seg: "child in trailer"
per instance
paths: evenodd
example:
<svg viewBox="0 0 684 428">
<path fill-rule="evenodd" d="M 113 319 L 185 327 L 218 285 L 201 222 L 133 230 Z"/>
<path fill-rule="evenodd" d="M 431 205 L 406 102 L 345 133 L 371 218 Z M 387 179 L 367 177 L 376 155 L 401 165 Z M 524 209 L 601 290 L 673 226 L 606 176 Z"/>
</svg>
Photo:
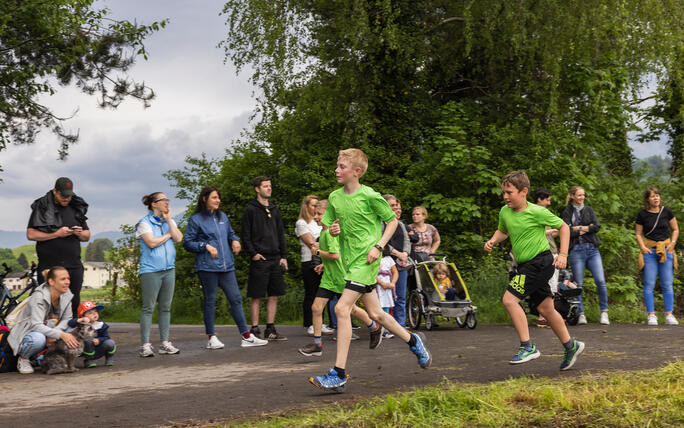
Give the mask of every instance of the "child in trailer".
<svg viewBox="0 0 684 428">
<path fill-rule="evenodd" d="M 498 228 L 484 246 L 485 251 L 491 252 L 495 245 L 510 237 L 514 258 L 518 264 L 515 273 L 504 294 L 502 301 L 512 321 L 520 340 L 520 346 L 517 353 L 510 359 L 509 364 L 519 364 L 538 358 L 541 354 L 530 338 L 526 315 L 519 302 L 528 296 L 539 312 L 545 318 L 564 347 L 565 353 L 559 369 L 566 370 L 572 367 L 585 348 L 584 343 L 571 338 L 561 315 L 555 310 L 549 280 L 554 272 L 554 265 L 559 269 L 566 268 L 570 234 L 569 226 L 545 208 L 526 202 L 530 186 L 529 179 L 524 171 L 515 171 L 506 175 L 501 182 L 503 197 L 506 204 L 500 211 Z M 561 249 L 554 261 L 545 232 L 545 226 L 560 230 Z"/>
<path fill-rule="evenodd" d="M 382 308 L 386 313 L 390 313 L 390 308 L 394 308 L 394 295 L 397 281 L 399 277 L 399 273 L 394 260 L 390 255 L 390 249 L 388 245 L 383 251 L 383 256 L 380 263 L 376 286 L 379 302 Z M 387 339 L 394 337 L 394 335 L 388 331 L 383 331 L 382 338 Z"/>
<path fill-rule="evenodd" d="M 452 285 L 451 279 L 449 276 L 449 269 L 446 263 L 437 263 L 434 267 L 432 272 L 437 290 L 439 291 L 439 299 L 433 299 L 436 300 L 447 300 L 451 301 L 456 299 L 457 292 Z"/>
<path fill-rule="evenodd" d="M 343 187 L 332 192 L 329 197 L 329 205 L 322 220 L 323 224 L 327 225 L 331 236 L 340 236 L 340 242 L 342 261 L 345 271 L 345 288 L 336 306 L 335 311 L 338 318 L 338 334 L 336 363 L 325 375 L 308 378 L 312 384 L 325 390 L 343 392 L 350 377 L 346 373 L 347 357 L 352 334 L 351 313 L 358 299 L 362 300 L 371 318 L 408 344 L 410 350 L 416 355 L 419 365 L 424 368 L 429 367 L 432 361 L 431 355 L 425 346 L 425 337 L 420 333 L 409 333 L 390 315 L 383 311 L 375 291 L 376 278 L 379 270 L 379 258 L 397 226 L 396 216 L 382 196 L 370 188 L 360 184 L 359 179 L 366 171 L 368 164 L 367 156 L 359 149 L 349 149 L 340 151 L 335 172 L 337 180 Z M 383 234 L 380 226 L 383 221 L 387 223 Z"/>
<path fill-rule="evenodd" d="M 322 330 L 323 312 L 327 303 L 333 298 L 340 295 L 344 289 L 345 284 L 344 277 L 344 270 L 340 256 L 339 239 L 330 235 L 328 227 L 320 222 L 328 206 L 328 200 L 321 200 L 316 205 L 314 213 L 314 220 L 323 227 L 319 239 L 319 248 L 314 251 L 314 255 L 321 258 L 323 275 L 312 306 L 312 318 L 314 334 L 313 338 L 314 342 L 299 349 L 300 354 L 307 356 L 321 356 L 323 347 Z M 381 327 L 371 320 L 367 313 L 357 306 L 353 306 L 351 313 L 369 327 L 370 333 L 370 349 L 375 349 L 381 341 Z"/>
</svg>

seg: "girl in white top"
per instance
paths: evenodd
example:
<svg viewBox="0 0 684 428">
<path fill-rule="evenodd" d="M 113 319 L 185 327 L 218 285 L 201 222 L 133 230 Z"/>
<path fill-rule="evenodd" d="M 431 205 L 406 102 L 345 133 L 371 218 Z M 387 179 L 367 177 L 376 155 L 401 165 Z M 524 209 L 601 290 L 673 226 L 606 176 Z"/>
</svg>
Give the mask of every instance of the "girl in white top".
<svg viewBox="0 0 684 428">
<path fill-rule="evenodd" d="M 380 304 L 384 311 L 388 313 L 390 312 L 390 308 L 394 307 L 394 296 L 396 284 L 399 278 L 399 273 L 394 260 L 390 255 L 389 245 L 383 251 L 383 256 L 380 262 L 376 288 Z M 383 331 L 383 338 L 387 339 L 394 336 L 388 331 Z"/>
</svg>

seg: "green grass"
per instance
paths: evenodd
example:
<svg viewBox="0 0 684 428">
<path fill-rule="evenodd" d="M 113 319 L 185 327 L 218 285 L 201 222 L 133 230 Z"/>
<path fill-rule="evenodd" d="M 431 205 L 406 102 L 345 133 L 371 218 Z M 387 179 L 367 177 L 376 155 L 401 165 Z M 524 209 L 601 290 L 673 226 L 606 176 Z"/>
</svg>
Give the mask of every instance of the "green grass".
<svg viewBox="0 0 684 428">
<path fill-rule="evenodd" d="M 33 260 L 37 263 L 37 258 L 36 253 L 35 244 L 27 244 L 22 246 L 12 249 L 12 252 L 15 258 L 19 256 L 22 253 L 24 253 L 30 265 Z"/>
<path fill-rule="evenodd" d="M 349 405 L 334 404 L 297 412 L 286 416 L 263 416 L 257 421 L 247 421 L 238 426 L 232 423 L 224 426 L 258 427 L 495 427 L 556 427 L 604 426 L 611 427 L 659 427 L 684 425 L 684 363 L 678 361 L 655 370 L 635 371 L 615 371 L 571 377 L 553 378 L 534 378 L 526 377 L 485 384 L 467 384 L 444 381 L 437 385 L 371 399 Z"/>
</svg>

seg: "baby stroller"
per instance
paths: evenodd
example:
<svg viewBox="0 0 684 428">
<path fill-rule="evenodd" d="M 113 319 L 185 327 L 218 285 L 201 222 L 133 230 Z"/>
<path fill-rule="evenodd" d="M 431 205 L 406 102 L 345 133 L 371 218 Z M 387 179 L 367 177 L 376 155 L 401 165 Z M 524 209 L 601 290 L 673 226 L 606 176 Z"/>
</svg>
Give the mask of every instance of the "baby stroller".
<svg viewBox="0 0 684 428">
<path fill-rule="evenodd" d="M 466 286 L 454 264 L 446 261 L 446 254 L 436 253 L 430 256 L 442 256 L 442 261 L 432 261 L 416 262 L 410 258 L 410 262 L 414 270 L 415 280 L 415 289 L 411 291 L 408 303 L 408 320 L 410 328 L 415 329 L 419 328 L 422 318 L 424 318 L 426 329 L 431 330 L 436 326 L 435 316 L 439 315 L 449 318 L 455 318 L 458 325 L 462 328 L 467 327 L 473 329 L 477 326 L 476 307 L 472 305 Z M 436 287 L 431 268 L 440 263 L 447 263 L 452 286 L 456 291 L 455 300 L 446 300 Z"/>
<path fill-rule="evenodd" d="M 553 294 L 554 306 L 555 310 L 566 320 L 569 325 L 577 325 L 579 318 L 579 306 L 582 289 L 576 286 L 573 280 L 572 273 L 565 269 L 558 270 L 558 276 L 556 286 L 551 285 L 551 290 Z M 528 305 L 530 309 L 530 313 L 534 315 L 539 315 L 535 306 L 528 301 Z"/>
<path fill-rule="evenodd" d="M 10 271 L 10 269 L 7 265 L 3 263 L 5 271 L 0 274 L 0 326 L 6 325 L 6 319 L 9 315 L 19 304 L 26 293 L 32 294 L 38 286 L 35 276 L 37 269 L 36 263 L 32 263 L 31 270 L 25 273 L 21 278 L 22 279 L 28 278 L 28 286 L 17 295 L 13 296 L 4 283 L 4 279 Z"/>
</svg>

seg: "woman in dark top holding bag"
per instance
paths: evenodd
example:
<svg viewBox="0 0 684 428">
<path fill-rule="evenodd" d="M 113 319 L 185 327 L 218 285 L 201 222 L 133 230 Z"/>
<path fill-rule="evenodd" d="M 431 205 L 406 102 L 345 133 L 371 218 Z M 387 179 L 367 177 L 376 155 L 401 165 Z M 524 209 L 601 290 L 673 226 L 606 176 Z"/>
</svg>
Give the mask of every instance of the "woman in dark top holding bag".
<svg viewBox="0 0 684 428">
<path fill-rule="evenodd" d="M 660 276 L 660 284 L 663 296 L 666 317 L 664 322 L 668 325 L 679 325 L 672 312 L 674 303 L 673 284 L 673 271 L 677 264 L 676 255 L 674 251 L 679 232 L 676 218 L 670 209 L 661 205 L 661 195 L 657 188 L 649 187 L 644 193 L 644 203 L 645 209 L 640 211 L 637 216 L 635 229 L 637 241 L 640 247 L 639 270 L 643 269 L 643 282 L 644 286 L 643 295 L 648 314 L 647 325 L 657 325 L 658 322 L 654 306 L 654 290 L 657 276 Z"/>
<path fill-rule="evenodd" d="M 567 205 L 561 216 L 564 222 L 569 225 L 571 230 L 568 263 L 571 268 L 578 287 L 582 288 L 585 269 L 588 268 L 591 272 L 598 291 L 599 304 L 601 312 L 600 323 L 605 325 L 609 324 L 607 288 L 601 255 L 598 249 L 601 243 L 597 235 L 601 225 L 596 215 L 591 207 L 584 204 L 586 196 L 585 190 L 580 186 L 574 186 L 570 190 L 566 200 Z M 587 324 L 580 295 L 580 303 L 579 307 L 580 313 L 578 324 Z"/>
</svg>

